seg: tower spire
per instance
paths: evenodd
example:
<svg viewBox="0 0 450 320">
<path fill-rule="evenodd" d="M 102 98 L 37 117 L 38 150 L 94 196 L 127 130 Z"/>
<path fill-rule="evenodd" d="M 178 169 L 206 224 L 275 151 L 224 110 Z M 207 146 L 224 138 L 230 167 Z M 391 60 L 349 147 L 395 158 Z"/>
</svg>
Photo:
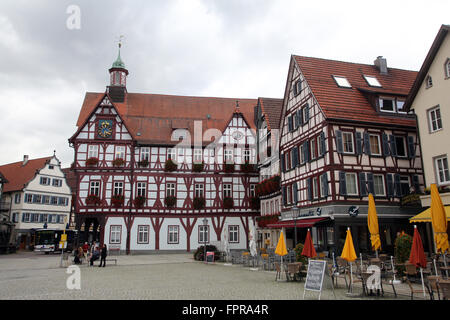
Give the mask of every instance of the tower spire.
<svg viewBox="0 0 450 320">
<path fill-rule="evenodd" d="M 118 54 L 117 59 L 113 62 L 112 66 L 109 70 L 110 76 L 110 86 L 108 87 L 108 91 L 110 95 L 113 102 L 123 102 L 126 94 L 126 78 L 128 75 L 128 71 L 126 68 L 124 63 L 121 58 L 121 53 L 122 41 L 124 37 L 122 34 L 118 39 Z"/>
</svg>

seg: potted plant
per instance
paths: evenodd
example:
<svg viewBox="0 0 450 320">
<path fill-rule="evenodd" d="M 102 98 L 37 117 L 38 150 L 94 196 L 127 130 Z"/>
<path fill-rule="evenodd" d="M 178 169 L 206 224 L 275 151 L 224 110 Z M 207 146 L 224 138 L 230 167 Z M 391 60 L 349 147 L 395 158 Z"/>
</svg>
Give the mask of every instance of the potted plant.
<svg viewBox="0 0 450 320">
<path fill-rule="evenodd" d="M 177 200 L 175 196 L 166 196 L 166 197 L 164 201 L 164 202 L 167 208 L 168 207 L 173 207 L 177 204 L 176 203 Z"/>
<path fill-rule="evenodd" d="M 305 256 L 301 255 L 301 254 L 303 250 L 304 245 L 302 243 L 298 243 L 294 250 L 296 253 L 296 261 L 302 263 L 302 269 L 306 269 L 306 267 L 308 263 L 308 258 Z"/>
<path fill-rule="evenodd" d="M 124 159 L 120 158 L 117 158 L 112 161 L 112 165 L 115 167 L 120 167 L 124 165 L 125 165 L 125 163 Z"/>
<path fill-rule="evenodd" d="M 165 163 L 165 171 L 168 172 L 172 172 L 176 170 L 177 170 L 177 164 L 176 164 L 170 159 L 168 159 Z"/>
<path fill-rule="evenodd" d="M 94 157 L 90 157 L 92 158 L 88 158 L 86 161 L 86 166 L 95 166 L 97 165 L 99 161 L 98 158 Z"/>
<path fill-rule="evenodd" d="M 122 195 L 113 195 L 111 198 L 111 204 L 115 207 L 121 207 L 124 203 L 124 196 Z"/>
<path fill-rule="evenodd" d="M 225 197 L 223 201 L 223 205 L 224 209 L 232 209 L 234 207 L 234 203 L 233 198 L 229 197 Z"/>
<path fill-rule="evenodd" d="M 204 208 L 206 203 L 206 201 L 204 197 L 196 197 L 193 199 L 193 203 L 194 209 L 199 210 Z"/>
<path fill-rule="evenodd" d="M 136 208 L 142 208 L 144 206 L 146 199 L 144 196 L 137 196 L 134 200 L 134 204 Z"/>
<path fill-rule="evenodd" d="M 403 232 L 395 238 L 395 241 L 394 254 L 396 258 L 396 262 L 401 264 L 409 260 L 413 239 L 411 236 Z M 397 266 L 396 265 L 396 270 L 399 274 L 400 276 L 404 273 L 405 269 L 405 267 L 401 265 Z"/>
<path fill-rule="evenodd" d="M 140 161 L 139 160 L 138 165 L 140 167 L 147 167 L 149 165 L 149 161 L 146 159 L 144 159 Z"/>
<path fill-rule="evenodd" d="M 251 173 L 256 172 L 255 167 L 255 165 L 254 164 L 250 164 L 249 161 L 246 161 L 246 162 L 240 165 L 241 169 L 242 172 L 247 173 Z"/>
<path fill-rule="evenodd" d="M 234 163 L 225 163 L 224 166 L 224 172 L 227 173 L 233 173 L 235 170 Z"/>
<path fill-rule="evenodd" d="M 101 200 L 100 200 L 99 196 L 98 196 L 94 194 L 90 194 L 92 195 L 88 195 L 86 199 L 86 204 L 88 205 L 92 205 L 96 206 L 101 204 Z"/>
<path fill-rule="evenodd" d="M 202 172 L 204 168 L 204 162 L 200 162 L 202 163 L 194 163 L 192 169 L 193 172 Z"/>
</svg>

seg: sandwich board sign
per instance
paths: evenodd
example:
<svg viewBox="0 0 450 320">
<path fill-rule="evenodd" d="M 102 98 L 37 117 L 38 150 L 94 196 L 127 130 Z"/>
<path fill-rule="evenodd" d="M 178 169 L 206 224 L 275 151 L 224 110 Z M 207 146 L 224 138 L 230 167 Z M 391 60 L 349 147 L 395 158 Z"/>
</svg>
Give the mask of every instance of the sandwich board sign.
<svg viewBox="0 0 450 320">
<path fill-rule="evenodd" d="M 314 291 L 319 292 L 319 301 L 322 289 L 324 276 L 327 263 L 325 260 L 309 260 L 306 280 L 305 282 L 303 298 L 304 300 L 306 290 Z"/>
</svg>

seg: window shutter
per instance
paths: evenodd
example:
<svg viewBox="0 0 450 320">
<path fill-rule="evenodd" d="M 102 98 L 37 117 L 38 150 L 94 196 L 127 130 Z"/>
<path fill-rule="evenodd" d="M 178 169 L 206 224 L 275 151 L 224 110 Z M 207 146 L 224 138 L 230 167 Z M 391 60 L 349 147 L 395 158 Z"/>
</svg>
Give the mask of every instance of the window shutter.
<svg viewBox="0 0 450 320">
<path fill-rule="evenodd" d="M 371 155 L 370 142 L 369 133 L 365 132 L 364 135 L 364 153 L 368 155 Z"/>
<path fill-rule="evenodd" d="M 392 156 L 397 157 L 397 151 L 395 137 L 392 135 L 390 135 L 389 138 L 390 142 L 390 146 L 391 154 Z"/>
<path fill-rule="evenodd" d="M 365 173 L 361 172 L 359 174 L 359 178 L 360 192 L 361 196 L 367 196 L 366 180 L 366 176 Z"/>
<path fill-rule="evenodd" d="M 309 120 L 309 104 L 307 103 L 304 108 L 305 108 L 305 112 L 304 113 L 305 117 L 303 125 L 304 124 L 306 124 Z"/>
<path fill-rule="evenodd" d="M 286 191 L 286 186 L 283 186 L 282 189 L 282 194 L 283 202 L 284 206 L 287 206 L 287 202 Z"/>
<path fill-rule="evenodd" d="M 293 191 L 294 195 L 293 197 L 294 201 L 294 205 L 296 205 L 298 201 L 298 189 L 297 182 L 294 182 L 293 187 Z"/>
<path fill-rule="evenodd" d="M 293 86 L 293 90 L 294 96 L 297 96 L 298 93 L 297 88 L 297 83 L 295 82 Z"/>
<path fill-rule="evenodd" d="M 281 154 L 281 169 L 284 174 L 286 172 L 285 167 L 285 154 Z"/>
<path fill-rule="evenodd" d="M 337 152 L 339 153 L 343 153 L 343 147 L 342 132 L 338 130 L 336 132 L 336 142 Z"/>
<path fill-rule="evenodd" d="M 320 137 L 320 141 L 322 148 L 321 146 L 322 151 L 320 155 L 321 156 L 323 156 L 324 155 L 326 151 L 325 140 L 325 133 L 323 132 L 321 132 Z"/>
<path fill-rule="evenodd" d="M 302 109 L 298 109 L 300 110 L 297 110 L 298 124 L 300 126 L 302 126 L 304 121 L 303 120 L 303 114 Z"/>
<path fill-rule="evenodd" d="M 347 195 L 346 185 L 346 181 L 345 172 L 341 171 L 340 173 L 339 171 L 339 187 L 340 195 Z"/>
<path fill-rule="evenodd" d="M 383 153 L 385 157 L 390 155 L 390 151 L 389 146 L 388 139 L 387 135 L 383 133 L 382 136 Z"/>
<path fill-rule="evenodd" d="M 22 213 L 22 222 L 25 222 L 25 213 Z"/>
<path fill-rule="evenodd" d="M 409 136 L 407 137 L 408 145 L 408 150 L 409 158 L 415 158 L 415 151 L 414 138 L 413 136 Z"/>
<path fill-rule="evenodd" d="M 299 166 L 299 159 L 298 146 L 295 146 L 292 150 L 293 158 L 293 162 L 292 167 L 294 168 L 298 166 Z"/>
<path fill-rule="evenodd" d="M 370 194 L 371 192 L 373 196 L 374 194 L 374 182 L 373 173 L 368 173 L 367 175 L 368 185 L 368 190 Z"/>
<path fill-rule="evenodd" d="M 394 184 L 392 174 L 387 174 L 387 194 L 388 198 L 392 198 L 394 195 Z"/>
<path fill-rule="evenodd" d="M 309 140 L 307 140 L 306 142 L 305 140 L 305 145 L 304 149 L 305 153 L 305 162 L 310 162 L 310 151 Z"/>
<path fill-rule="evenodd" d="M 413 184 L 415 191 L 415 193 L 420 193 L 420 189 L 419 176 L 417 175 L 413 175 L 412 180 L 413 180 Z"/>
<path fill-rule="evenodd" d="M 361 153 L 362 155 L 362 137 L 361 132 L 356 132 L 356 154 L 360 155 Z"/>
<path fill-rule="evenodd" d="M 327 197 L 328 195 L 328 182 L 327 173 L 326 173 L 321 176 L 323 188 L 322 191 L 323 194 L 322 195 L 323 197 Z"/>
<path fill-rule="evenodd" d="M 293 118 L 294 117 L 290 116 L 288 118 L 288 131 L 291 132 L 293 131 Z"/>
<path fill-rule="evenodd" d="M 397 197 L 401 197 L 402 195 L 402 193 L 400 181 L 400 175 L 396 174 L 394 176 L 394 180 L 395 196 Z"/>
<path fill-rule="evenodd" d="M 307 190 L 308 200 L 311 201 L 313 197 L 312 196 L 312 178 L 308 178 L 307 181 Z"/>
</svg>

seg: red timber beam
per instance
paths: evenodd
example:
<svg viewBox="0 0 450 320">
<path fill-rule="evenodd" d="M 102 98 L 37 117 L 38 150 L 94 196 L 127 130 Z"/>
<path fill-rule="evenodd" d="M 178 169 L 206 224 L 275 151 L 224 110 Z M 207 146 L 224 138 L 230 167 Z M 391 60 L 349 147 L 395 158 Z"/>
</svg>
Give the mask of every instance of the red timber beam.
<svg viewBox="0 0 450 320">
<path fill-rule="evenodd" d="M 220 216 L 216 217 L 211 217 L 212 224 L 217 236 L 218 241 L 221 241 L 221 237 L 222 231 L 226 218 L 227 217 L 223 217 L 222 222 Z M 217 224 L 216 222 L 217 219 Z"/>
<path fill-rule="evenodd" d="M 240 218 L 240 219 L 244 228 L 246 237 L 246 245 L 247 251 L 249 248 L 249 244 L 248 246 L 249 238 L 249 221 L 248 216 L 243 217 L 242 215 Z"/>
<path fill-rule="evenodd" d="M 198 218 L 193 218 L 193 221 L 191 225 L 191 218 L 186 218 L 186 225 L 183 221 L 183 218 L 179 218 L 181 223 L 182 224 L 185 231 L 186 231 L 187 237 L 187 252 L 190 252 L 190 239 L 192 231 L 196 223 Z"/>
<path fill-rule="evenodd" d="M 164 220 L 164 218 L 155 218 L 151 217 L 150 219 L 154 230 L 155 232 L 155 250 L 159 250 L 160 238 L 160 229 Z"/>
</svg>

